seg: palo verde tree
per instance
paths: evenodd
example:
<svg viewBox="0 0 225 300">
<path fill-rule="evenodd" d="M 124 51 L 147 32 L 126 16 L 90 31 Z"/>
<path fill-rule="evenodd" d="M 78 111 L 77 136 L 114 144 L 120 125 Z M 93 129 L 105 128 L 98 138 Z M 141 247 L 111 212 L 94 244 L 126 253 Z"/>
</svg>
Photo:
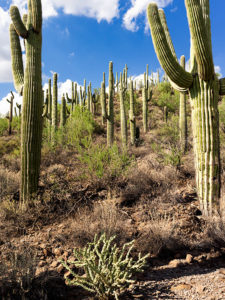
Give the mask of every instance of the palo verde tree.
<svg viewBox="0 0 225 300">
<path fill-rule="evenodd" d="M 21 181 L 20 200 L 22 205 L 28 202 L 33 194 L 37 191 L 38 185 L 41 157 L 42 125 L 43 96 L 42 89 L 41 51 L 42 47 L 42 9 L 41 0 L 28 0 L 28 16 L 25 15 L 22 20 L 18 9 L 15 5 L 10 7 L 10 12 L 12 23 L 10 26 L 10 39 L 11 45 L 12 67 L 15 87 L 18 93 L 23 94 L 22 116 L 21 137 Z M 26 63 L 25 73 L 23 67 L 22 54 L 19 37 L 25 38 Z"/>
<path fill-rule="evenodd" d="M 188 92 L 190 98 L 192 111 L 192 125 L 194 145 L 196 175 L 197 191 L 201 209 L 204 215 L 210 215 L 219 208 L 220 192 L 220 160 L 219 137 L 219 126 L 218 99 L 219 95 L 225 95 L 225 78 L 219 80 L 215 74 L 212 51 L 210 22 L 209 11 L 209 0 L 185 0 L 191 38 L 191 49 L 190 53 L 191 65 L 191 71 L 187 72 L 178 62 L 170 36 L 163 10 L 158 8 L 155 3 L 149 4 L 147 11 L 152 38 L 155 50 L 160 63 L 162 67 L 168 76 L 171 83 L 177 90 L 184 92 Z"/>
</svg>

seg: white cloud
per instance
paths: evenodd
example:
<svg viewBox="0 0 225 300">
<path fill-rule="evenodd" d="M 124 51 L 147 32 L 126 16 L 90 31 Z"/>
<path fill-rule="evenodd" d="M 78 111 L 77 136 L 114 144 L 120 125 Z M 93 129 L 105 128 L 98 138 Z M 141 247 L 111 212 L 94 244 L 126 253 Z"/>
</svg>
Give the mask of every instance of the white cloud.
<svg viewBox="0 0 225 300">
<path fill-rule="evenodd" d="M 7 115 L 9 111 L 10 105 L 7 101 L 6 99 L 9 99 L 10 101 L 11 95 L 10 93 L 0 101 L 0 116 L 4 116 L 3 117 Z M 14 93 L 14 97 L 15 97 L 13 101 L 13 114 L 14 112 L 14 107 L 16 107 L 16 103 L 21 104 L 22 104 L 22 98 L 18 93 L 14 92 L 12 93 Z M 18 110 L 17 108 L 17 112 L 18 114 Z"/>
<path fill-rule="evenodd" d="M 158 6 L 162 8 L 167 6 L 168 5 L 174 1 L 172 0 L 131 0 L 131 6 L 124 15 L 123 18 L 123 24 L 125 28 L 133 32 L 138 30 L 139 28 L 137 24 L 137 20 L 138 16 L 143 15 L 145 15 L 145 23 L 147 23 L 146 12 L 147 7 L 150 2 L 154 2 L 157 3 Z M 146 32 L 146 27 L 145 30 Z"/>
<path fill-rule="evenodd" d="M 1 6 L 0 9 L 0 34 L 1 38 L 0 57 L 0 82 L 10 82 L 12 81 L 11 62 L 10 52 L 9 37 L 9 31 L 10 19 L 8 11 L 3 10 Z"/>
<path fill-rule="evenodd" d="M 144 82 L 144 73 L 139 75 L 134 75 L 131 77 L 134 83 L 135 83 L 136 80 L 136 85 L 139 90 L 142 86 Z M 149 74 L 149 79 L 150 81 L 153 77 L 153 81 L 156 82 L 158 78 L 158 73 L 157 71 L 155 72 L 151 72 L 153 73 Z M 162 74 L 164 74 L 162 69 L 159 69 L 160 79 L 161 81 Z"/>
<path fill-rule="evenodd" d="M 64 93 L 65 95 L 65 97 L 67 92 L 68 94 L 68 95 L 71 99 L 72 89 L 72 81 L 69 79 L 68 79 L 64 82 L 58 82 L 58 100 L 60 103 L 63 95 Z M 45 83 L 43 87 L 44 90 L 47 90 L 48 88 L 48 83 Z M 80 86 L 77 82 L 77 90 L 79 94 L 80 91 Z"/>
<path fill-rule="evenodd" d="M 221 67 L 219 66 L 215 66 L 214 68 L 216 73 L 220 74 L 220 77 L 219 78 L 223 77 L 222 76 Z"/>
</svg>

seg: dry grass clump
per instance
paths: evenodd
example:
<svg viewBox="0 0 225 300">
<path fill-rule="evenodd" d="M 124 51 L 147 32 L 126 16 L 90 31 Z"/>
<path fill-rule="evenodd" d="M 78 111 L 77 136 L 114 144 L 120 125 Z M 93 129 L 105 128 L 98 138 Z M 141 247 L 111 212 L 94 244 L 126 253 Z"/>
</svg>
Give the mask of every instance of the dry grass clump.
<svg viewBox="0 0 225 300">
<path fill-rule="evenodd" d="M 138 226 L 139 236 L 136 241 L 136 246 L 137 250 L 143 253 L 147 253 L 149 252 L 153 255 L 160 255 L 162 251 L 165 256 L 169 255 L 175 251 L 179 245 L 176 232 L 176 223 L 173 217 L 165 212 L 160 213 L 156 210 L 153 210 L 145 217 L 145 221 L 140 223 Z"/>
<path fill-rule="evenodd" d="M 96 234 L 106 233 L 108 237 L 113 235 L 117 235 L 117 242 L 122 243 L 126 242 L 131 237 L 132 233 L 131 223 L 131 219 L 128 219 L 126 213 L 122 210 L 117 207 L 116 201 L 112 200 L 106 200 L 104 201 L 95 202 L 91 208 L 87 208 L 87 207 L 79 209 L 75 216 L 71 225 L 71 229 L 73 233 L 73 239 L 77 246 L 85 246 L 87 242 L 91 242 Z"/>
<path fill-rule="evenodd" d="M 19 187 L 19 182 L 20 178 L 19 177 L 19 173 L 17 173 L 10 171 L 2 166 L 0 166 L 0 199 L 2 199 L 6 196 L 12 195 L 13 194 L 18 191 Z"/>
<path fill-rule="evenodd" d="M 11 296 L 20 294 L 21 299 L 26 299 L 25 296 L 32 288 L 32 283 L 35 276 L 37 265 L 37 256 L 35 252 L 30 248 L 25 246 L 18 251 L 13 251 L 6 255 L 2 254 L 2 261 L 0 264 L 0 282 L 3 284 L 0 284 L 0 291 L 2 296 L 7 295 Z M 8 299 L 14 299 L 12 298 L 5 298 Z"/>
</svg>

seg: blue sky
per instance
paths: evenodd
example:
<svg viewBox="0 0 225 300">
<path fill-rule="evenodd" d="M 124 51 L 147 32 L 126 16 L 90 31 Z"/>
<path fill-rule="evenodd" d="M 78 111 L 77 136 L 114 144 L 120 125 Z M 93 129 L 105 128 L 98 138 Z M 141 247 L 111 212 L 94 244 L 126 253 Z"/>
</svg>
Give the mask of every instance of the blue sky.
<svg viewBox="0 0 225 300">
<path fill-rule="evenodd" d="M 52 72 L 57 72 L 59 76 L 59 81 L 64 89 L 70 85 L 68 78 L 82 85 L 84 79 L 91 81 L 93 87 L 99 87 L 102 80 L 102 72 L 108 72 L 108 64 L 111 59 L 114 63 L 114 71 L 121 71 L 127 63 L 129 75 L 137 76 L 143 73 L 147 64 L 149 64 L 149 69 L 155 72 L 160 67 L 155 54 L 146 20 L 146 7 L 150 0 L 42 0 L 44 20 L 43 27 L 43 52 L 42 56 L 43 66 L 43 84 L 52 76 Z M 0 0 L 0 34 L 2 43 L 0 47 L 0 89 L 0 101 L 8 94 L 10 90 L 14 90 L 11 73 L 8 28 L 10 20 L 8 13 L 10 4 L 15 4 L 24 12 L 26 0 Z M 189 59 L 189 32 L 184 4 L 184 0 L 155 0 L 165 11 L 169 28 L 178 58 L 183 54 Z M 211 10 L 211 20 L 214 63 L 223 75 L 225 75 L 225 60 L 224 56 L 225 50 L 224 18 L 225 0 L 210 0 Z"/>
</svg>

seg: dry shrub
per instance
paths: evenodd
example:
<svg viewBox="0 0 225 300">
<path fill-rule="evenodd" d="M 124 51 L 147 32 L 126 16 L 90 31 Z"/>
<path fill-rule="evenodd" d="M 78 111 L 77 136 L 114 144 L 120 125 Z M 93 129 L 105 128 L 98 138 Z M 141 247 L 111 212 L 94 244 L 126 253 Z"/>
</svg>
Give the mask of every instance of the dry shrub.
<svg viewBox="0 0 225 300">
<path fill-rule="evenodd" d="M 122 210 L 118 208 L 115 201 L 111 200 L 95 202 L 92 208 L 81 208 L 77 213 L 74 218 L 71 228 L 73 232 L 73 237 L 78 246 L 84 246 L 87 242 L 91 242 L 96 234 L 100 234 L 104 232 L 108 236 L 117 235 L 117 242 L 122 243 L 128 238 L 129 240 L 130 230 L 130 221 Z"/>
<path fill-rule="evenodd" d="M 0 199 L 3 199 L 3 197 L 9 195 L 13 194 L 18 191 L 19 187 L 19 173 L 15 173 L 8 170 L 2 167 L 0 167 Z"/>
<path fill-rule="evenodd" d="M 24 246 L 18 251 L 11 251 L 10 253 L 2 255 L 2 262 L 0 265 L 0 280 L 3 284 L 0 291 L 0 295 L 6 293 L 11 295 L 9 296 L 13 296 L 13 294 L 20 294 L 23 300 L 25 296 L 32 288 L 32 283 L 35 276 L 36 268 L 38 260 L 37 259 L 37 254 L 29 247 Z"/>
<path fill-rule="evenodd" d="M 145 222 L 140 223 L 138 228 L 139 232 L 139 236 L 136 242 L 136 246 L 137 250 L 143 253 L 147 253 L 149 252 L 153 255 L 160 255 L 162 251 L 164 255 L 169 255 L 176 250 L 178 246 L 178 243 L 176 235 L 176 225 L 174 220 L 171 216 L 166 213 L 158 213 L 157 210 L 153 210 L 146 218 Z"/>
</svg>

